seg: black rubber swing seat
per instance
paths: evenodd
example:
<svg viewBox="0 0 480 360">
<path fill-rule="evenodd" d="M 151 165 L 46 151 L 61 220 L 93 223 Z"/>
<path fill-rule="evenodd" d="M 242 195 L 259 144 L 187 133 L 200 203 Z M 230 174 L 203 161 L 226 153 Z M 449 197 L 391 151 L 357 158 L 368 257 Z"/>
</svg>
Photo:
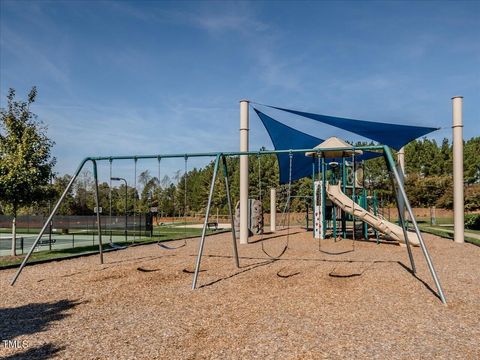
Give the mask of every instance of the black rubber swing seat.
<svg viewBox="0 0 480 360">
<path fill-rule="evenodd" d="M 288 247 L 288 244 L 284 246 L 283 250 L 277 255 L 275 256 L 273 256 L 266 251 L 264 247 L 263 243 L 262 241 L 262 246 L 261 248 L 264 254 L 268 256 L 269 258 L 274 260 L 277 259 L 281 258 L 283 254 L 287 251 Z"/>
<path fill-rule="evenodd" d="M 176 250 L 180 248 L 185 247 L 187 245 L 186 240 L 184 243 L 180 245 L 175 247 L 173 246 L 169 246 L 163 243 L 157 243 L 158 246 L 164 249 L 169 250 Z"/>
<path fill-rule="evenodd" d="M 118 245 L 114 243 L 109 243 L 108 246 L 109 246 L 113 249 L 117 249 L 119 250 L 128 248 L 126 247 L 128 246 Z"/>
</svg>

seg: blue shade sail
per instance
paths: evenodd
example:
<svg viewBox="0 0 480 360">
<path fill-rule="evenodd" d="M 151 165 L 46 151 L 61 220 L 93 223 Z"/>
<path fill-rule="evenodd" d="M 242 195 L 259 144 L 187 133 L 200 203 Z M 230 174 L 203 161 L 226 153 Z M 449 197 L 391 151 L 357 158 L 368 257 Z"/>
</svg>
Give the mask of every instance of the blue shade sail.
<svg viewBox="0 0 480 360">
<path fill-rule="evenodd" d="M 293 110 L 267 105 L 265 106 L 315 120 L 353 133 L 389 146 L 394 149 L 398 150 L 403 146 L 407 144 L 413 140 L 439 129 L 438 128 L 404 125 L 386 123 L 351 119 L 317 114 Z"/>
<path fill-rule="evenodd" d="M 324 141 L 324 140 L 302 132 L 287 126 L 254 108 L 254 110 L 259 117 L 266 129 L 276 150 L 303 149 L 312 149 Z M 312 163 L 315 162 L 314 158 L 308 157 L 303 153 L 292 153 L 292 181 L 300 179 L 304 177 L 312 175 Z M 290 162 L 289 158 L 291 154 L 285 153 L 280 154 L 276 154 L 279 165 L 280 184 L 289 183 Z M 354 158 L 358 161 L 366 160 L 383 155 L 380 153 L 364 151 L 362 155 L 358 155 Z M 339 162 L 343 160 L 341 159 L 327 159 L 328 163 L 334 161 Z"/>
<path fill-rule="evenodd" d="M 254 108 L 254 110 L 257 114 L 265 127 L 273 143 L 275 150 L 304 149 L 312 149 L 324 140 L 299 131 L 281 123 L 258 110 Z M 311 176 L 312 172 L 312 167 L 313 157 L 306 157 L 304 153 L 292 153 L 292 181 L 300 179 L 307 176 Z M 289 182 L 290 160 L 289 161 L 290 154 L 285 153 L 276 154 L 279 165 L 280 183 L 284 184 Z"/>
</svg>

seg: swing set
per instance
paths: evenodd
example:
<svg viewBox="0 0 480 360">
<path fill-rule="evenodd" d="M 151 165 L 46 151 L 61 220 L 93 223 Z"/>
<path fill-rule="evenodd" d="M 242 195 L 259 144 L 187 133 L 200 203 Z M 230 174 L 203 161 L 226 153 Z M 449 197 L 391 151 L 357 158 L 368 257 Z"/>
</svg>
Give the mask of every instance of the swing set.
<svg viewBox="0 0 480 360">
<path fill-rule="evenodd" d="M 284 210 L 286 214 L 287 227 L 286 242 L 284 248 L 279 254 L 273 255 L 266 251 L 262 240 L 262 250 L 269 258 L 278 259 L 286 252 L 289 246 L 290 230 L 290 218 L 292 171 L 293 156 L 300 153 L 303 157 L 307 153 L 313 153 L 321 159 L 321 154 L 327 151 L 370 151 L 383 152 L 392 180 L 396 185 L 397 198 L 402 199 L 407 209 L 431 274 L 442 302 L 447 303 L 439 280 L 410 205 L 399 174 L 395 165 L 390 148 L 384 145 L 372 145 L 370 146 L 349 146 L 344 148 L 302 149 L 278 150 L 266 150 L 251 152 L 226 152 L 204 153 L 171 154 L 124 156 L 100 157 L 89 157 L 82 160 L 73 176 L 45 222 L 35 241 L 11 281 L 11 285 L 14 285 L 37 245 L 78 176 L 88 162 L 92 163 L 95 189 L 95 199 L 97 207 L 99 206 L 98 176 L 97 163 L 103 161 L 134 160 L 136 177 L 137 161 L 145 159 L 158 159 L 160 174 L 160 159 L 177 158 L 185 158 L 184 197 L 184 223 L 186 227 L 187 181 L 186 177 L 187 171 L 187 162 L 189 158 L 199 157 L 208 158 L 214 158 L 214 166 L 199 245 L 196 257 L 192 283 L 192 289 L 196 289 L 206 240 L 206 235 L 212 200 L 214 193 L 217 176 L 220 166 L 222 166 L 231 227 L 232 249 L 235 267 L 240 268 L 240 262 L 238 253 L 230 188 L 229 172 L 227 166 L 226 157 L 249 156 L 260 156 L 273 154 L 280 155 L 288 155 L 289 161 L 289 176 L 287 198 Z M 97 231 L 99 242 L 99 255 L 100 263 L 104 264 L 104 257 L 102 245 L 101 218 L 97 211 Z M 417 272 L 415 266 L 408 241 L 406 236 L 407 248 L 413 273 Z M 184 243 L 177 247 L 167 247 L 163 244 L 158 243 L 163 249 L 174 250 L 186 245 L 186 238 Z M 402 227 L 406 231 L 404 219 L 400 216 Z"/>
</svg>

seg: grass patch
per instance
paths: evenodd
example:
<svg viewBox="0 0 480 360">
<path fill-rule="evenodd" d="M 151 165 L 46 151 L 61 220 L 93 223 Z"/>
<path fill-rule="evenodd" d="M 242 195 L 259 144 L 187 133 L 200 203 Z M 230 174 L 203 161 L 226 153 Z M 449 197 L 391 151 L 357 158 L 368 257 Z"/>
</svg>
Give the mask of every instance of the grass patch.
<svg viewBox="0 0 480 360">
<path fill-rule="evenodd" d="M 429 233 L 435 235 L 445 238 L 453 240 L 453 232 L 448 228 L 442 228 L 434 227 L 436 228 L 430 227 L 420 226 L 420 230 L 423 232 Z M 472 238 L 467 235 L 464 237 L 465 241 L 480 246 L 480 239 Z"/>
</svg>

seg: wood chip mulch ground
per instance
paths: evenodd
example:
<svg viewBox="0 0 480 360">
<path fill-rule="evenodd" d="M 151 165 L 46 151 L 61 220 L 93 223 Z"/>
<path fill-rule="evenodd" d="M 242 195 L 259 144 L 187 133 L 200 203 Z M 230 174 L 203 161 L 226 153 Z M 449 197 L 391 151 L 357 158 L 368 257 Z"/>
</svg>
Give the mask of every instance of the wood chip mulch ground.
<svg viewBox="0 0 480 360">
<path fill-rule="evenodd" d="M 480 247 L 469 244 L 460 245 L 425 233 L 426 241 L 446 294 L 448 307 L 440 302 L 420 248 L 413 249 L 418 271 L 416 276 L 411 274 L 406 248 L 395 245 L 347 240 L 322 242 L 321 250 L 310 234 L 299 228 L 291 230 L 289 248 L 279 260 L 271 259 L 264 254 L 260 237 L 252 238 L 252 244 L 239 246 L 241 267 L 236 269 L 232 255 L 231 238 L 228 233 L 208 237 L 197 291 L 191 291 L 192 274 L 199 239 L 188 240 L 188 245 L 174 251 L 163 249 L 154 244 L 105 254 L 105 265 L 100 265 L 96 256 L 61 261 L 27 267 L 14 287 L 9 286 L 14 269 L 0 271 L 0 357 L 7 359 L 226 359 L 474 359 L 480 359 Z M 285 242 L 285 231 L 263 236 L 264 250 L 273 254 L 281 252 Z"/>
</svg>

